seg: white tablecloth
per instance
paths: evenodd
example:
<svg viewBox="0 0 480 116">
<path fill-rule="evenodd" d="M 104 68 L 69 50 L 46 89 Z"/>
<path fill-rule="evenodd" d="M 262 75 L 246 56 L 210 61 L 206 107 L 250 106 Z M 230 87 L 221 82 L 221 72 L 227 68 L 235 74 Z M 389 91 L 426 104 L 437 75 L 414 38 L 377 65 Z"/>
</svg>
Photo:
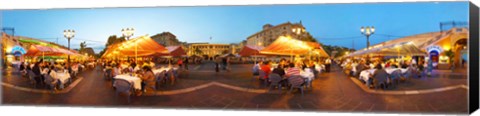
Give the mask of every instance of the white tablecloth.
<svg viewBox="0 0 480 116">
<path fill-rule="evenodd" d="M 68 73 L 62 72 L 58 72 L 55 74 L 57 75 L 51 78 L 57 79 L 63 84 L 65 84 L 68 80 L 69 78 L 70 80 L 70 74 Z"/>
<path fill-rule="evenodd" d="M 393 73 L 392 72 L 397 70 L 401 70 L 401 73 L 407 73 L 405 72 L 409 69 L 395 68 L 385 68 L 386 72 L 389 74 Z"/>
<path fill-rule="evenodd" d="M 151 70 L 155 73 L 153 74 L 161 73 L 163 71 L 169 71 L 171 69 L 176 70 L 179 68 L 171 68 L 164 67 L 160 68 Z"/>
<path fill-rule="evenodd" d="M 94 62 L 90 62 L 86 64 L 86 65 L 90 67 L 94 67 Z"/>
<path fill-rule="evenodd" d="M 141 84 L 142 80 L 141 79 L 137 77 L 131 76 L 128 74 L 120 74 L 122 75 L 118 75 L 113 78 L 117 79 L 121 79 L 126 80 L 131 83 L 132 83 L 134 88 L 140 90 L 141 88 Z"/>
<path fill-rule="evenodd" d="M 373 74 L 375 70 L 376 69 L 369 69 L 367 70 L 363 70 L 361 73 L 360 71 L 359 79 L 361 80 L 365 80 L 363 81 L 367 82 L 369 77 L 371 76 L 369 75 L 373 75 Z"/>
<path fill-rule="evenodd" d="M 360 73 L 359 78 L 362 80 L 367 81 L 370 75 L 374 75 L 373 74 L 376 69 L 367 69 L 369 70 L 365 70 Z M 397 70 L 401 70 L 401 72 L 402 74 L 407 72 L 408 69 L 394 68 L 387 68 L 385 69 L 388 74 L 391 74 L 393 71 Z"/>
</svg>

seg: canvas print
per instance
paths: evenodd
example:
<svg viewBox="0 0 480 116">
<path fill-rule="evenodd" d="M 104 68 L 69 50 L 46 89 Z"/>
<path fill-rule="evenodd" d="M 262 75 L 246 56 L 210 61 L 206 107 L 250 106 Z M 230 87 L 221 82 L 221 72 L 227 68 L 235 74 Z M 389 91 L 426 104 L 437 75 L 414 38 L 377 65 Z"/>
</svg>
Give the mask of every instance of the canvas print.
<svg viewBox="0 0 480 116">
<path fill-rule="evenodd" d="M 116 8 L 0 10 L 2 50 L 1 105 L 85 107 L 156 108 L 232 110 L 336 112 L 434 113 L 451 114 L 468 114 L 468 51 L 469 41 L 468 2 L 414 2 L 408 3 L 307 4 L 287 5 L 204 6 Z"/>
</svg>

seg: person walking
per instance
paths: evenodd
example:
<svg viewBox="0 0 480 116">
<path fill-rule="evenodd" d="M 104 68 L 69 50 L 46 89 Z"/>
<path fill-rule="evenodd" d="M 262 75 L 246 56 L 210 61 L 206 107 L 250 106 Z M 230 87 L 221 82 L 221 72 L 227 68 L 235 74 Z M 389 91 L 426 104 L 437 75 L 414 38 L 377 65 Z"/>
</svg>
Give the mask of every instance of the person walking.
<svg viewBox="0 0 480 116">
<path fill-rule="evenodd" d="M 220 58 L 216 57 L 218 58 L 215 58 L 214 63 L 215 61 L 215 71 L 218 72 L 219 72 L 219 66 L 220 60 L 219 62 Z"/>
<path fill-rule="evenodd" d="M 184 61 L 184 66 L 186 70 L 188 70 L 188 66 L 189 60 L 187 56 Z"/>
<path fill-rule="evenodd" d="M 427 76 L 430 77 L 433 70 L 433 61 L 430 59 L 429 58 L 427 65 Z"/>
<path fill-rule="evenodd" d="M 331 60 L 332 59 L 328 58 L 325 60 L 326 72 L 330 72 L 331 66 Z"/>
</svg>

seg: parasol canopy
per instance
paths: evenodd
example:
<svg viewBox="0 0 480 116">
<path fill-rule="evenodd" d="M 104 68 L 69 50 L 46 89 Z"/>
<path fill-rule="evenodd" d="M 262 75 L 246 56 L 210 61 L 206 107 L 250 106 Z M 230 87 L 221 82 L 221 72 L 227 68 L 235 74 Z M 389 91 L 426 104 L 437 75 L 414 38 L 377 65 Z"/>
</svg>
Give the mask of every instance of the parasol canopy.
<svg viewBox="0 0 480 116">
<path fill-rule="evenodd" d="M 122 42 L 109 46 L 105 53 L 102 56 L 102 58 L 121 57 L 129 57 L 144 56 L 148 56 L 156 54 L 167 54 L 169 53 L 168 49 L 154 41 L 154 40 L 147 36 L 142 36 L 137 38 Z"/>
<path fill-rule="evenodd" d="M 277 40 L 272 43 L 272 44 L 260 51 L 260 54 L 277 55 L 298 55 L 315 54 L 319 55 L 321 57 L 329 57 L 328 55 L 323 49 L 320 44 L 319 44 L 315 42 L 308 42 L 295 39 L 294 39 L 290 37 L 280 36 Z"/>
<path fill-rule="evenodd" d="M 54 56 L 71 55 L 81 55 L 69 50 L 64 49 L 60 48 L 48 47 L 49 46 L 35 45 L 31 45 L 29 49 L 27 51 L 26 56 Z"/>
<path fill-rule="evenodd" d="M 260 51 L 265 48 L 261 46 L 257 46 L 245 45 L 242 49 L 238 54 L 241 56 L 245 57 L 248 56 L 252 56 L 261 55 L 260 52 Z"/>
<path fill-rule="evenodd" d="M 379 56 L 401 56 L 405 55 L 414 56 L 422 56 L 427 54 L 414 45 L 413 42 L 403 42 L 401 43 L 384 46 L 373 48 L 366 50 L 366 49 L 358 51 L 355 52 L 348 55 L 347 57 L 358 56 L 366 55 Z"/>
<path fill-rule="evenodd" d="M 180 46 L 169 46 L 165 48 L 168 50 L 168 53 L 160 54 L 160 56 L 168 56 L 177 57 L 186 56 L 186 53 L 184 49 Z"/>
</svg>

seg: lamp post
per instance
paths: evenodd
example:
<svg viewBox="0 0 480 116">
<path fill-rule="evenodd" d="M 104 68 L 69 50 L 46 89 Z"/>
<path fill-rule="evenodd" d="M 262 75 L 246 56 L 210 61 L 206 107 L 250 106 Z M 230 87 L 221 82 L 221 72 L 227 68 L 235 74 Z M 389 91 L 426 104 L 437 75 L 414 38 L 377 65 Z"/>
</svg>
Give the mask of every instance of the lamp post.
<svg viewBox="0 0 480 116">
<path fill-rule="evenodd" d="M 68 42 L 68 50 L 70 50 L 70 41 L 75 35 L 75 31 L 70 29 L 66 30 L 64 30 L 64 37 L 67 38 Z M 68 66 L 70 66 L 70 54 L 68 54 L 67 61 Z"/>
<path fill-rule="evenodd" d="M 131 36 L 133 36 L 135 30 L 133 29 L 135 28 L 123 28 L 121 31 L 123 36 L 124 36 L 127 41 L 129 40 Z M 129 61 L 130 59 L 130 57 L 126 57 L 128 58 Z M 135 62 L 137 60 L 135 57 Z"/>
<path fill-rule="evenodd" d="M 132 35 L 133 37 L 134 32 L 134 28 L 123 28 L 121 31 L 123 36 L 127 39 L 125 40 L 129 40 Z"/>
<path fill-rule="evenodd" d="M 363 25 L 360 29 L 361 33 L 366 36 L 367 44 L 366 50 L 369 50 L 370 48 L 370 44 L 369 39 L 370 35 L 374 34 L 375 30 L 375 28 L 373 26 L 369 27 L 370 26 L 363 27 Z M 369 62 L 369 55 L 367 55 L 367 62 Z"/>
<path fill-rule="evenodd" d="M 369 49 L 370 45 L 369 39 L 370 35 L 374 34 L 375 30 L 376 29 L 372 26 L 370 27 L 368 26 L 364 27 L 362 26 L 360 30 L 362 34 L 366 36 L 367 42 L 367 50 Z"/>
</svg>

